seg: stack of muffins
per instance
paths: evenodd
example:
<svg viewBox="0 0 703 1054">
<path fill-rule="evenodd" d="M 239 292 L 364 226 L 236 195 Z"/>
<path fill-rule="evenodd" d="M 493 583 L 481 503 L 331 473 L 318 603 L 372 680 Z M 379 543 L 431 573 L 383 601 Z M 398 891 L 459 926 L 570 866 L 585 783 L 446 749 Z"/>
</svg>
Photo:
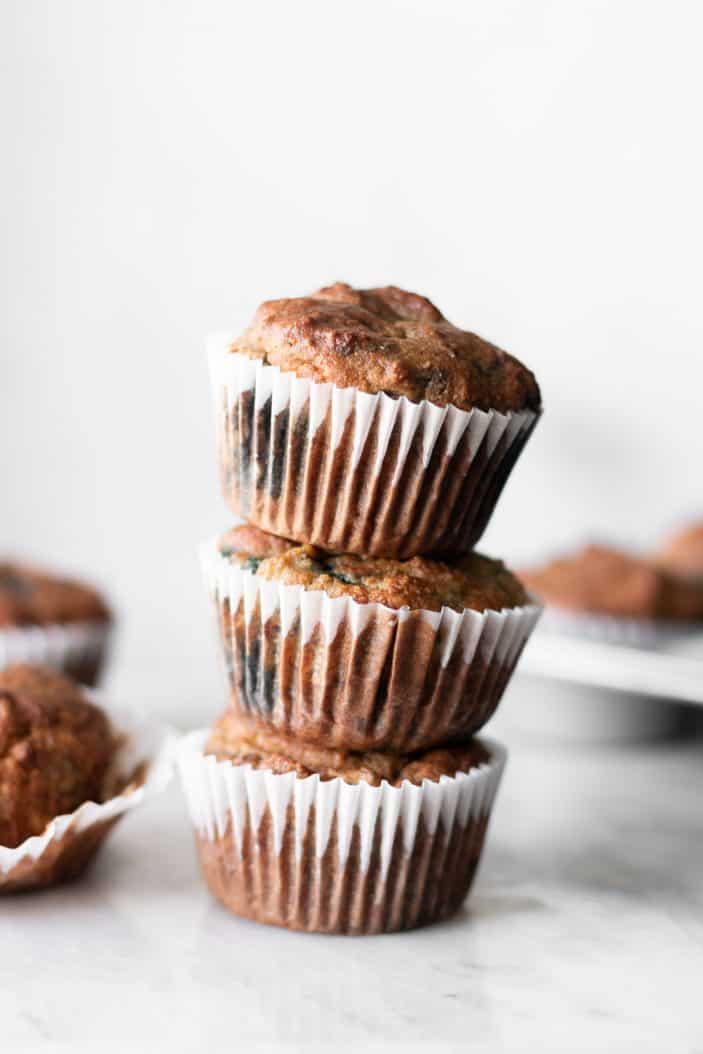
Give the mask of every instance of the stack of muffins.
<svg viewBox="0 0 703 1054">
<path fill-rule="evenodd" d="M 230 690 L 229 706 L 211 730 L 186 737 L 180 762 L 204 877 L 214 894 L 236 914 L 297 929 L 341 933 L 374 933 L 409 928 L 445 917 L 460 906 L 471 885 L 505 758 L 502 746 L 473 736 L 493 714 L 540 610 L 504 565 L 473 552 L 511 470 L 540 415 L 540 394 L 532 373 L 511 356 L 448 322 L 426 298 L 392 287 L 360 291 L 339 283 L 308 297 L 265 302 L 240 339 L 220 338 L 210 349 L 223 491 L 231 510 L 246 522 L 204 547 L 203 564 L 217 613 Z"/>
</svg>

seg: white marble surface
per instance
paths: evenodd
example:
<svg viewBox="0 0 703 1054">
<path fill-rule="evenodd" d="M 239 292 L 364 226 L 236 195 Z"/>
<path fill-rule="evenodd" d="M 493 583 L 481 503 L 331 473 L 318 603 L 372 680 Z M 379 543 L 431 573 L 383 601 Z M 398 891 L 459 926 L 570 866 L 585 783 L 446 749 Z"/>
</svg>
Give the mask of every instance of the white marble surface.
<svg viewBox="0 0 703 1054">
<path fill-rule="evenodd" d="M 117 830 L 92 873 L 80 883 L 42 894 L 0 899 L 0 1051 L 4 1052 L 219 1051 L 389 1049 L 448 1051 L 636 1051 L 640 1054 L 693 1054 L 703 1051 L 703 1014 L 700 995 L 703 956 L 703 747 L 675 745 L 610 749 L 540 744 L 523 739 L 511 743 L 511 756 L 474 895 L 460 916 L 438 927 L 407 934 L 363 939 L 305 936 L 262 927 L 230 917 L 210 898 L 199 880 L 181 794 L 175 785 L 164 797 L 134 814 Z"/>
</svg>

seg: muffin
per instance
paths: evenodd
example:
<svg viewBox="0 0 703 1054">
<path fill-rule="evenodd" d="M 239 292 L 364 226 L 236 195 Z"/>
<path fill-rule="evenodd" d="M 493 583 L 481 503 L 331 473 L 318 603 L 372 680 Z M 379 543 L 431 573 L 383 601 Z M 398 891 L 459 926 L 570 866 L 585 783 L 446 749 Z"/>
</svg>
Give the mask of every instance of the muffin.
<svg viewBox="0 0 703 1054">
<path fill-rule="evenodd" d="M 310 296 L 270 301 L 260 306 L 250 327 L 235 341 L 228 337 L 212 339 L 211 368 L 218 420 L 218 444 L 223 492 L 233 512 L 265 530 L 332 551 L 405 559 L 418 554 L 462 555 L 479 540 L 502 489 L 540 414 L 540 392 L 532 373 L 509 354 L 448 322 L 428 299 L 392 286 L 361 291 L 339 282 Z"/>
<path fill-rule="evenodd" d="M 47 664 L 88 685 L 95 684 L 101 671 L 107 648 L 111 617 L 105 601 L 95 589 L 74 580 L 58 577 L 38 568 L 8 561 L 0 563 L 0 667 L 22 661 Z"/>
<path fill-rule="evenodd" d="M 538 568 L 521 570 L 519 576 L 523 583 L 546 603 L 549 617 L 546 624 L 607 636 L 635 643 L 654 643 L 657 634 L 671 624 L 680 626 L 703 620 L 703 583 L 683 580 L 643 558 L 603 545 L 588 545 L 573 554 L 558 558 Z"/>
<path fill-rule="evenodd" d="M 206 753 L 221 761 L 230 761 L 235 765 L 246 765 L 280 775 L 292 772 L 301 780 L 316 773 L 322 782 L 339 778 L 350 784 L 364 783 L 376 787 L 385 782 L 397 788 L 405 780 L 419 786 L 426 780 L 438 781 L 444 776 L 453 776 L 490 760 L 490 754 L 479 739 L 474 738 L 457 745 L 429 750 L 421 753 L 399 754 L 380 752 L 341 750 L 315 744 L 270 729 L 258 719 L 228 709 L 214 724 L 206 745 Z"/>
<path fill-rule="evenodd" d="M 505 751 L 495 743 L 475 740 L 453 747 L 407 756 L 335 751 L 270 732 L 261 724 L 229 711 L 217 722 L 205 746 L 207 733 L 194 733 L 181 746 L 180 769 L 196 833 L 196 844 L 203 874 L 212 893 L 234 914 L 293 929 L 331 933 L 371 934 L 412 928 L 447 917 L 459 908 L 469 891 L 480 857 L 489 817 L 505 761 Z"/>
<path fill-rule="evenodd" d="M 233 708 L 257 716 L 271 728 L 338 749 L 408 752 L 467 738 L 489 719 L 496 707 L 540 612 L 519 582 L 500 562 L 473 553 L 450 564 L 418 557 L 405 561 L 326 553 L 311 546 L 299 546 L 248 525 L 234 529 L 203 550 L 203 567 L 215 604 Z"/>
<path fill-rule="evenodd" d="M 109 717 L 74 681 L 49 668 L 15 664 L 0 671 L 0 892 L 36 888 L 76 876 L 83 870 L 120 814 L 137 803 L 155 743 L 154 729 L 142 730 L 141 742 L 133 722 L 122 720 L 114 727 Z M 157 781 L 163 783 L 163 771 Z"/>
<path fill-rule="evenodd" d="M 665 571 L 681 577 L 703 578 L 703 522 L 699 522 L 690 525 L 667 538 L 654 553 L 654 562 Z"/>
<path fill-rule="evenodd" d="M 114 741 L 108 720 L 99 708 L 86 700 L 78 686 L 66 677 L 44 668 L 17 665 L 0 672 L 0 845 L 14 848 L 27 838 L 41 833 L 55 816 L 72 811 L 86 800 L 99 800 L 114 748 Z"/>
</svg>

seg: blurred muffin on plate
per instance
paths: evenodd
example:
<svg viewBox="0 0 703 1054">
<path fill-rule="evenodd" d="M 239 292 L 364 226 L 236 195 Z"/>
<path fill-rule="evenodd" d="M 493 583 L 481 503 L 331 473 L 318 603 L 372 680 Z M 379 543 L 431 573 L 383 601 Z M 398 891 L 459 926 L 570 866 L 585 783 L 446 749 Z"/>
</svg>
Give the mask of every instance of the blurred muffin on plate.
<svg viewBox="0 0 703 1054">
<path fill-rule="evenodd" d="M 24 563 L 0 561 L 0 668 L 18 662 L 25 662 L 48 665 L 88 685 L 97 684 L 106 657 L 112 621 L 112 616 L 105 600 L 97 590 L 86 584 Z"/>
<path fill-rule="evenodd" d="M 677 575 L 684 577 L 690 577 L 703 578 L 703 521 L 699 521 L 685 527 L 666 538 L 655 551 L 653 559 L 658 566 Z"/>
<path fill-rule="evenodd" d="M 552 560 L 541 566 L 519 570 L 518 574 L 523 583 L 546 604 L 543 627 L 615 641 L 652 646 L 680 629 L 703 622 L 703 582 L 686 581 L 649 560 L 606 545 L 588 545 L 575 552 Z"/>
</svg>

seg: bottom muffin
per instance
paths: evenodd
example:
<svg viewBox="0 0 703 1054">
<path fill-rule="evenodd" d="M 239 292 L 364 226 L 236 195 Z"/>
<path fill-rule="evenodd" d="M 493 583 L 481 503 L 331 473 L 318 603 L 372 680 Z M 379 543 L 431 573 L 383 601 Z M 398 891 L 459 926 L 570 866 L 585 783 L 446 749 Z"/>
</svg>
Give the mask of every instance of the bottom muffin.
<svg viewBox="0 0 703 1054">
<path fill-rule="evenodd" d="M 314 747 L 272 734 L 230 712 L 220 719 L 211 733 L 197 731 L 184 739 L 180 755 L 180 771 L 196 833 L 196 845 L 204 878 L 213 894 L 234 914 L 293 929 L 340 934 L 373 934 L 413 928 L 443 919 L 459 909 L 469 891 L 479 862 L 491 810 L 505 762 L 505 749 L 492 741 L 474 739 L 461 746 L 409 756 L 357 754 Z"/>
</svg>

